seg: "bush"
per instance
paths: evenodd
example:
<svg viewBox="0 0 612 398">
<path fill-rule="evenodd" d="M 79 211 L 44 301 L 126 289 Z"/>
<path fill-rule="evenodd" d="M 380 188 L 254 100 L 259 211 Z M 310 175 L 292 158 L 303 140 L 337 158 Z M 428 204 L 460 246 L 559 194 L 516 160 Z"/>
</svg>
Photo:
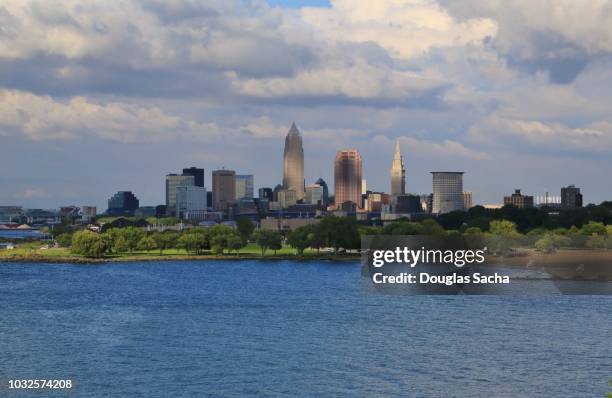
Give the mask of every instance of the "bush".
<svg viewBox="0 0 612 398">
<path fill-rule="evenodd" d="M 59 235 L 58 235 L 56 239 L 57 244 L 61 247 L 70 247 L 72 242 L 72 234 L 68 233 L 63 233 Z"/>
<path fill-rule="evenodd" d="M 102 257 L 110 252 L 111 243 L 107 236 L 100 235 L 91 231 L 86 230 L 77 232 L 72 236 L 71 249 L 72 253 L 82 255 L 88 257 Z"/>
</svg>

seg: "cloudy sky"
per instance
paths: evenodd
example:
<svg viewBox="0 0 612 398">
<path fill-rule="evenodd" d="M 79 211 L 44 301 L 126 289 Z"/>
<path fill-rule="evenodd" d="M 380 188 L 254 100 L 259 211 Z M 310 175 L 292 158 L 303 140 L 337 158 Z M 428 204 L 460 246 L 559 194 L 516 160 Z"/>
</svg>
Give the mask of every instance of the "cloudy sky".
<svg viewBox="0 0 612 398">
<path fill-rule="evenodd" d="M 360 149 L 369 188 L 388 191 L 393 142 L 399 138 L 406 162 L 408 191 L 419 193 L 431 192 L 430 170 L 465 170 L 465 188 L 473 191 L 476 203 L 497 203 L 516 187 L 530 194 L 558 193 L 559 187 L 574 183 L 582 188 L 588 203 L 612 198 L 612 1 L 462 0 L 354 0 L 280 1 L 188 0 L 54 1 L 0 0 L 0 205 L 14 204 L 46 208 L 69 204 L 106 206 L 106 199 L 117 190 L 133 190 L 145 206 L 163 203 L 164 175 L 194 165 L 207 169 L 206 182 L 210 187 L 210 170 L 223 167 L 254 174 L 256 186 L 273 186 L 281 181 L 283 138 L 293 120 L 303 133 L 307 184 L 321 176 L 333 186 L 333 158 L 338 148 Z"/>
</svg>

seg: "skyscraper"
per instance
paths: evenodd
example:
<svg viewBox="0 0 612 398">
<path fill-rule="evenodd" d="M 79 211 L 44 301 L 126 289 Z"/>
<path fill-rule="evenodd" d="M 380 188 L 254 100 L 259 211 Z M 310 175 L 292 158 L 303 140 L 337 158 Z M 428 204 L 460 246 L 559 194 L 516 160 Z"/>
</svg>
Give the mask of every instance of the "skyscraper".
<svg viewBox="0 0 612 398">
<path fill-rule="evenodd" d="M 287 190 L 294 190 L 296 193 L 296 198 L 299 200 L 304 198 L 304 153 L 302 143 L 302 138 L 294 122 L 291 127 L 286 137 L 284 151 L 284 165 L 283 188 Z"/>
<path fill-rule="evenodd" d="M 442 214 L 454 211 L 459 211 L 464 210 L 463 179 L 463 172 L 432 172 L 433 180 L 433 194 L 432 213 L 437 214 Z"/>
<path fill-rule="evenodd" d="M 391 195 L 394 197 L 405 194 L 405 170 L 403 161 L 403 157 L 401 156 L 399 140 L 397 140 L 396 143 L 394 156 L 390 173 L 391 177 Z"/>
<path fill-rule="evenodd" d="M 235 192 L 235 171 L 221 169 L 223 170 L 214 170 L 212 173 L 213 206 L 215 210 L 226 210 L 231 203 L 235 202 L 236 197 Z"/>
<path fill-rule="evenodd" d="M 324 203 L 323 204 L 325 205 L 329 203 L 329 190 L 326 182 L 321 178 L 319 178 L 315 183 L 315 184 L 320 185 L 323 189 L 323 199 Z"/>
<path fill-rule="evenodd" d="M 195 220 L 203 218 L 207 210 L 207 192 L 205 187 L 193 186 L 178 186 L 176 189 L 176 215 L 181 218 Z"/>
<path fill-rule="evenodd" d="M 239 199 L 247 198 L 252 199 L 254 196 L 254 177 L 251 173 L 251 175 L 236 175 L 235 178 L 236 189 L 235 190 L 236 199 L 241 200 Z"/>
<path fill-rule="evenodd" d="M 182 172 L 183 176 L 185 176 L 190 175 L 194 177 L 194 185 L 198 187 L 204 187 L 205 181 L 204 176 L 206 171 L 202 168 L 191 167 L 189 168 L 184 168 Z"/>
<path fill-rule="evenodd" d="M 166 206 L 170 208 L 175 208 L 176 204 L 176 187 L 181 186 L 194 186 L 195 179 L 193 175 L 187 175 L 167 174 L 166 177 Z"/>
<path fill-rule="evenodd" d="M 337 152 L 335 163 L 335 202 L 336 208 L 340 208 L 345 202 L 351 202 L 358 206 L 361 204 L 362 166 L 362 158 L 357 150 L 341 150 Z"/>
</svg>

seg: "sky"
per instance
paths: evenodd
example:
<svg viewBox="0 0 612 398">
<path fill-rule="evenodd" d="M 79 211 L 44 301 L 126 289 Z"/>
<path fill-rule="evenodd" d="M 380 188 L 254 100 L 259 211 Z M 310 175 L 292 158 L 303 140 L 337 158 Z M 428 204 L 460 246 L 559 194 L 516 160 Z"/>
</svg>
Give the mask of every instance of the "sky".
<svg viewBox="0 0 612 398">
<path fill-rule="evenodd" d="M 319 1 L 151 0 L 93 1 L 1 0 L 0 5 L 0 205 L 20 205 L 31 208 L 50 208 L 66 205 L 95 205 L 104 211 L 107 199 L 118 190 L 133 190 L 143 206 L 164 203 L 164 175 L 192 166 L 206 168 L 206 185 L 210 188 L 211 170 L 224 167 L 255 176 L 255 187 L 274 186 L 282 181 L 283 139 L 293 121 L 300 129 L 304 142 L 306 184 L 322 177 L 333 187 L 333 163 L 336 150 L 356 148 L 362 153 L 364 174 L 369 189 L 389 191 L 394 142 L 399 139 L 406 168 L 408 192 L 431 193 L 431 171 L 464 171 L 464 189 L 472 191 L 475 204 L 494 204 L 517 188 L 531 195 L 559 194 L 559 187 L 574 184 L 581 188 L 587 203 L 612 199 L 612 1 L 475 0 L 343 0 Z"/>
</svg>

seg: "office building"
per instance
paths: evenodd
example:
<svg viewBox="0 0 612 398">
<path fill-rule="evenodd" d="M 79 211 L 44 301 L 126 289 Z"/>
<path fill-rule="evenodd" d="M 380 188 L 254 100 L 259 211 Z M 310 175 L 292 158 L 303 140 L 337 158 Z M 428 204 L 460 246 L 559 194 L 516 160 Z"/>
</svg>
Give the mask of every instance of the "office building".
<svg viewBox="0 0 612 398">
<path fill-rule="evenodd" d="M 357 150 L 341 150 L 337 152 L 335 162 L 335 205 L 339 210 L 345 202 L 351 202 L 358 206 L 361 204 L 362 164 L 362 160 L 361 156 Z"/>
<path fill-rule="evenodd" d="M 504 197 L 504 205 L 511 205 L 518 208 L 529 208 L 534 207 L 534 200 L 533 196 L 522 195 L 520 189 L 516 189 L 514 193 L 510 196 Z"/>
<path fill-rule="evenodd" d="M 191 220 L 202 220 L 207 211 L 207 193 L 205 187 L 191 186 L 178 186 L 176 189 L 176 213 L 179 218 Z"/>
<path fill-rule="evenodd" d="M 264 188 L 259 188 L 258 192 L 258 196 L 260 200 L 262 199 L 266 199 L 269 201 L 273 201 L 274 199 L 273 191 L 272 189 L 267 187 L 262 187 Z"/>
<path fill-rule="evenodd" d="M 192 175 L 187 175 L 167 174 L 165 182 L 166 206 L 169 208 L 175 209 L 176 205 L 176 188 L 179 186 L 195 186 L 195 177 Z"/>
<path fill-rule="evenodd" d="M 283 189 L 290 190 L 294 190 L 298 200 L 303 199 L 305 195 L 304 188 L 305 183 L 304 178 L 304 154 L 301 135 L 295 124 L 293 122 L 285 140 L 284 155 L 284 162 Z"/>
<path fill-rule="evenodd" d="M 305 194 L 305 199 L 306 203 L 311 204 L 320 205 L 324 205 L 324 190 L 322 186 L 317 184 L 306 185 Z"/>
<path fill-rule="evenodd" d="M 254 175 L 235 175 L 235 194 L 237 200 L 246 199 L 250 199 L 254 198 Z"/>
<path fill-rule="evenodd" d="M 403 194 L 405 195 L 399 195 L 394 198 L 395 202 L 393 205 L 393 212 L 398 214 L 419 213 L 424 212 L 422 208 L 421 201 L 421 197 L 418 195 Z"/>
<path fill-rule="evenodd" d="M 291 189 L 283 189 L 278 191 L 278 201 L 282 209 L 286 209 L 290 206 L 295 205 L 297 201 L 297 194 L 295 190 Z"/>
<path fill-rule="evenodd" d="M 578 188 L 573 185 L 568 185 L 570 186 L 561 188 L 561 207 L 565 209 L 570 209 L 575 208 L 582 207 L 583 203 L 583 198 L 579 188 Z"/>
<path fill-rule="evenodd" d="M 390 202 L 390 198 L 389 194 L 381 192 L 371 192 L 371 191 L 367 193 L 366 202 L 366 210 L 369 212 L 381 212 L 383 205 L 388 205 Z"/>
<path fill-rule="evenodd" d="M 97 213 L 97 209 L 96 206 L 82 206 L 81 209 L 81 215 L 83 219 L 89 220 L 96 217 Z"/>
<path fill-rule="evenodd" d="M 321 178 L 319 178 L 315 183 L 323 188 L 323 205 L 327 205 L 329 202 L 329 189 L 327 183 Z"/>
<path fill-rule="evenodd" d="M 391 179 L 391 193 L 392 197 L 405 194 L 405 170 L 404 165 L 403 158 L 400 151 L 400 147 L 399 140 L 396 140 L 395 150 L 390 173 Z"/>
<path fill-rule="evenodd" d="M 119 191 L 111 197 L 108 201 L 108 208 L 106 212 L 107 215 L 120 216 L 124 215 L 129 216 L 133 215 L 135 211 L 139 206 L 139 201 L 135 195 L 130 191 Z"/>
<path fill-rule="evenodd" d="M 464 210 L 463 179 L 463 172 L 432 172 L 433 197 L 432 204 L 432 213 L 437 214 L 442 214 L 454 211 L 460 211 Z"/>
<path fill-rule="evenodd" d="M 205 185 L 205 170 L 202 168 L 191 167 L 189 168 L 184 168 L 182 174 L 184 176 L 189 176 L 189 175 L 194 177 L 194 184 L 192 185 L 199 187 L 204 187 Z"/>
<path fill-rule="evenodd" d="M 473 207 L 473 199 L 472 192 L 468 191 L 466 191 L 463 193 L 464 201 L 464 209 L 467 210 L 468 210 Z"/>
<path fill-rule="evenodd" d="M 213 207 L 216 210 L 227 210 L 230 205 L 234 203 L 236 199 L 235 190 L 235 171 L 222 169 L 213 171 L 212 175 Z"/>
<path fill-rule="evenodd" d="M 7 223 L 19 223 L 24 214 L 22 206 L 0 206 L 0 222 Z"/>
</svg>

